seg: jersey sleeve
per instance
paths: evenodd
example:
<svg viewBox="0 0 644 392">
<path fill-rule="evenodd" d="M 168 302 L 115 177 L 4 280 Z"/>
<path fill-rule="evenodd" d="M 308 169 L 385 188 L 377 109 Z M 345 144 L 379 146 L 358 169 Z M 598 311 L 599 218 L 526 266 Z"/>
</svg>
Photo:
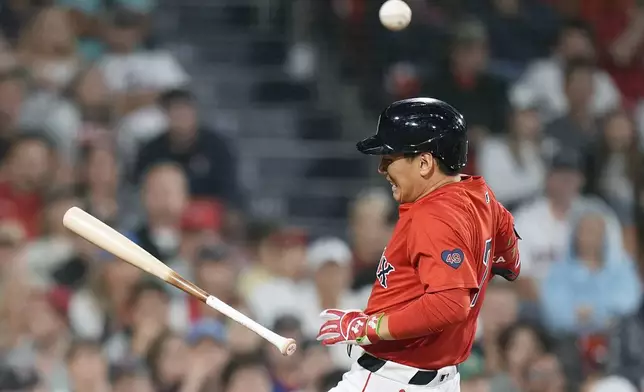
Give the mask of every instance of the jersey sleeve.
<svg viewBox="0 0 644 392">
<path fill-rule="evenodd" d="M 444 220 L 438 217 L 416 215 L 412 219 L 408 240 L 408 250 L 410 258 L 427 293 L 431 293 L 458 288 L 474 289 L 478 287 L 476 262 L 462 235 L 455 230 Z"/>
<path fill-rule="evenodd" d="M 521 268 L 520 254 L 518 244 L 520 237 L 515 228 L 514 219 L 510 212 L 498 202 L 498 221 L 497 230 L 495 238 L 495 251 L 493 256 L 492 273 L 503 277 L 509 281 L 514 281 L 519 275 Z"/>
</svg>

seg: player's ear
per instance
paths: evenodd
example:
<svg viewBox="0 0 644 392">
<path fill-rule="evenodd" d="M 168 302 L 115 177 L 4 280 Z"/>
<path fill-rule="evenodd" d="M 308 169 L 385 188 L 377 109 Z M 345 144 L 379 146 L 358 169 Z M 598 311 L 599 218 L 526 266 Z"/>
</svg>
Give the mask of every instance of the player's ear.
<svg viewBox="0 0 644 392">
<path fill-rule="evenodd" d="M 426 177 L 430 175 L 431 171 L 433 170 L 434 162 L 432 155 L 428 153 L 424 153 L 419 156 L 418 163 L 421 177 Z"/>
</svg>

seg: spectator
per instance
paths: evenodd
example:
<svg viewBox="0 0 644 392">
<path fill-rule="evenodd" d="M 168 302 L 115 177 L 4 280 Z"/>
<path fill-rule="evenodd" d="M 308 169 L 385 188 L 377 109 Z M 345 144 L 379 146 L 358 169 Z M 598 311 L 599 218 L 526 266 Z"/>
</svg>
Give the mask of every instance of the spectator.
<svg viewBox="0 0 644 392">
<path fill-rule="evenodd" d="M 190 368 L 189 355 L 189 350 L 183 340 L 178 336 L 168 331 L 160 334 L 152 343 L 146 355 L 146 362 L 147 366 L 150 371 L 152 380 L 156 391 L 163 392 L 178 391 L 183 385 Z"/>
<path fill-rule="evenodd" d="M 123 184 L 118 182 L 122 179 L 121 169 L 114 151 L 107 146 L 95 146 L 84 150 L 80 160 L 81 170 L 80 193 L 87 211 L 109 225 L 123 231 L 128 231 L 133 229 L 137 220 L 140 219 L 137 200 L 134 200 L 134 193 Z"/>
<path fill-rule="evenodd" d="M 100 344 L 90 341 L 77 341 L 72 344 L 67 355 L 67 367 L 69 375 L 70 385 L 70 390 L 77 392 L 112 392 L 108 376 L 108 367 L 107 362 L 102 354 Z"/>
<path fill-rule="evenodd" d="M 128 301 L 133 288 L 143 274 L 141 270 L 128 264 L 124 264 L 115 257 L 108 254 L 101 254 L 101 256 L 92 262 L 92 275 L 88 285 L 74 293 L 70 301 L 69 317 L 73 329 L 79 337 L 103 342 L 114 333 L 121 330 L 127 318 L 128 306 Z"/>
<path fill-rule="evenodd" d="M 76 36 L 68 13 L 65 9 L 53 7 L 46 7 L 39 11 L 30 22 L 21 35 L 17 50 L 18 59 L 29 72 L 36 88 L 57 92 L 65 88 L 72 80 L 81 67 L 81 60 L 76 54 Z"/>
<path fill-rule="evenodd" d="M 227 338 L 228 346 L 234 356 L 241 355 L 241 356 L 250 354 L 257 353 L 265 342 L 260 336 L 238 323 L 228 319 L 227 322 Z M 245 304 L 233 304 L 235 308 L 244 314 L 254 319 L 254 316 Z"/>
<path fill-rule="evenodd" d="M 245 270 L 240 278 L 240 291 L 245 298 L 260 285 L 270 280 L 273 274 L 274 267 L 281 261 L 281 256 L 282 248 L 279 243 L 279 233 L 284 230 L 279 223 L 267 220 L 263 221 L 259 220 L 248 224 L 247 245 L 252 264 Z"/>
<path fill-rule="evenodd" d="M 499 371 L 503 365 L 502 360 L 505 353 L 499 345 L 499 339 L 504 330 L 505 330 L 517 322 L 519 314 L 519 300 L 516 292 L 514 288 L 503 282 L 493 281 L 488 287 L 486 294 L 486 300 L 479 316 L 476 340 L 477 351 L 482 351 L 485 357 L 485 366 L 488 371 L 493 372 Z"/>
<path fill-rule="evenodd" d="M 527 382 L 524 390 L 527 392 L 564 392 L 566 389 L 566 379 L 558 359 L 554 354 L 545 354 L 531 364 L 527 372 Z"/>
<path fill-rule="evenodd" d="M 114 367 L 111 373 L 112 392 L 154 392 L 153 386 L 148 373 L 144 366 L 135 364 L 121 364 L 121 365 Z"/>
<path fill-rule="evenodd" d="M 494 66 L 511 78 L 523 69 L 526 63 L 532 59 L 545 56 L 555 33 L 557 17 L 551 8 L 537 1 L 525 0 L 494 0 L 477 3 L 472 7 L 471 12 L 476 15 L 480 15 L 489 30 L 491 55 L 494 61 Z"/>
<path fill-rule="evenodd" d="M 122 330 L 113 334 L 105 344 L 105 349 L 111 363 L 116 363 L 126 360 L 140 360 L 144 358 L 155 339 L 172 326 L 170 322 L 174 321 L 173 315 L 170 311 L 169 297 L 164 287 L 156 281 L 141 280 L 135 285 L 129 294 L 127 309 L 129 314 L 128 323 L 122 326 Z"/>
<path fill-rule="evenodd" d="M 229 362 L 224 370 L 222 378 L 223 392 L 246 392 L 250 391 L 259 392 L 273 392 L 273 389 L 269 374 L 263 361 L 261 356 L 254 354 L 236 357 Z"/>
<path fill-rule="evenodd" d="M 531 108 L 515 109 L 509 120 L 509 133 L 507 137 L 491 137 L 484 139 L 479 150 L 477 166 L 488 184 L 494 192 L 498 200 L 503 203 L 505 207 L 511 210 L 534 197 L 542 189 L 545 175 L 545 169 L 541 154 L 541 137 L 542 125 L 535 109 Z"/>
<path fill-rule="evenodd" d="M 48 196 L 42 218 L 42 236 L 27 245 L 23 256 L 32 279 L 44 284 L 57 284 L 73 288 L 79 288 L 88 278 L 91 262 L 91 255 L 84 250 L 78 238 L 63 226 L 63 217 L 68 208 L 81 205 L 73 193 L 67 190 L 62 190 Z"/>
<path fill-rule="evenodd" d="M 135 172 L 137 178 L 151 165 L 160 161 L 169 160 L 177 163 L 183 168 L 187 175 L 190 187 L 191 194 L 196 197 L 213 197 L 233 206 L 238 206 L 239 194 L 237 179 L 237 165 L 235 155 L 224 138 L 199 123 L 195 99 L 191 93 L 185 90 L 171 90 L 161 95 L 160 103 L 168 118 L 168 128 L 166 132 L 147 143 L 142 147 L 138 154 Z"/>
<path fill-rule="evenodd" d="M 146 221 L 136 229 L 132 235 L 137 243 L 153 255 L 162 260 L 171 260 L 178 255 L 181 237 L 181 222 L 188 200 L 188 192 L 185 174 L 179 166 L 171 163 L 159 163 L 149 168 L 143 180 L 142 193 L 142 200 L 145 213 Z"/>
<path fill-rule="evenodd" d="M 169 52 L 146 50 L 140 47 L 145 30 L 145 18 L 141 15 L 123 8 L 116 8 L 108 16 L 105 38 L 109 52 L 101 59 L 100 65 L 109 90 L 115 98 L 116 112 L 121 119 L 119 130 L 119 148 L 124 154 L 125 162 L 131 162 L 138 145 L 158 135 L 166 125 L 165 117 L 156 105 L 161 92 L 186 85 L 189 78 L 178 62 Z"/>
<path fill-rule="evenodd" d="M 306 235 L 303 231 L 296 229 L 282 231 L 276 239 L 281 246 L 282 250 L 281 261 L 273 269 L 273 277 L 257 287 L 248 294 L 246 300 L 253 313 L 258 317 L 258 321 L 265 325 L 272 325 L 280 316 L 289 315 L 300 315 L 305 307 L 314 305 L 308 300 L 303 301 L 302 294 L 315 289 L 312 288 L 313 283 L 306 279 Z"/>
<path fill-rule="evenodd" d="M 27 368 L 34 366 L 43 378 L 43 383 L 49 390 L 64 389 L 68 388 L 68 377 L 64 361 L 65 355 L 71 343 L 72 336 L 68 325 L 67 316 L 69 293 L 63 289 L 51 289 L 47 291 L 40 289 L 33 289 L 28 298 L 23 297 L 22 301 L 27 300 L 29 312 L 26 316 L 28 338 L 19 343 L 12 351 L 8 353 L 6 358 L 9 364 L 13 366 Z"/>
<path fill-rule="evenodd" d="M 525 384 L 525 375 L 531 363 L 543 355 L 550 349 L 548 338 L 541 329 L 529 324 L 522 323 L 514 324 L 502 331 L 499 337 L 499 347 L 502 358 L 502 371 L 494 376 L 490 382 L 491 390 L 495 392 L 520 392 Z"/>
<path fill-rule="evenodd" d="M 300 363 L 301 382 L 305 390 L 315 391 L 315 387 L 324 376 L 329 372 L 334 370 L 334 362 L 329 353 L 328 347 L 319 344 L 316 340 L 310 341 L 304 340 L 298 347 L 302 352 L 303 357 Z M 337 384 L 335 384 L 323 392 L 327 392 Z M 346 349 L 345 354 L 346 357 Z"/>
<path fill-rule="evenodd" d="M 551 162 L 546 181 L 545 195 L 538 198 L 530 204 L 523 207 L 516 211 L 515 216 L 516 227 L 523 239 L 519 243 L 522 261 L 521 277 L 518 282 L 522 298 L 528 301 L 535 301 L 537 297 L 537 287 L 544 276 L 548 274 L 550 267 L 564 258 L 568 248 L 568 240 L 570 229 L 570 224 L 569 220 L 573 212 L 585 205 L 604 204 L 598 201 L 581 196 L 580 191 L 584 181 L 584 177 L 581 170 L 582 162 L 578 154 L 564 152 L 557 155 Z M 612 214 L 608 218 L 610 226 L 619 225 Z"/>
<path fill-rule="evenodd" d="M 301 350 L 296 351 L 296 353 L 289 356 L 284 356 L 271 345 L 264 343 L 265 358 L 269 372 L 272 378 L 274 392 L 287 392 L 301 389 L 304 385 L 304 380 L 301 366 L 304 356 Z M 303 341 L 302 326 L 298 318 L 290 315 L 279 317 L 271 329 L 281 336 L 288 336 L 293 338 L 297 341 Z"/>
<path fill-rule="evenodd" d="M 449 64 L 438 73 L 433 79 L 428 82 L 427 91 L 431 92 L 429 96 L 439 97 L 457 108 L 467 118 L 471 141 L 475 146 L 478 135 L 485 132 L 500 133 L 504 130 L 504 124 L 507 113 L 507 100 L 505 83 L 486 72 L 488 64 L 488 38 L 486 27 L 477 20 L 471 19 L 457 24 L 453 31 L 452 43 L 449 54 Z"/>
<path fill-rule="evenodd" d="M 18 132 L 18 124 L 23 104 L 26 94 L 26 84 L 23 74 L 17 66 L 6 67 L 0 68 L 0 163 L 4 162 L 14 138 Z"/>
<path fill-rule="evenodd" d="M 383 252 L 391 233 L 393 225 L 391 221 L 395 216 L 395 212 L 390 194 L 381 188 L 366 190 L 357 195 L 349 210 L 349 232 L 353 256 L 354 279 L 352 285 L 352 289 L 357 296 L 362 296 L 367 300 L 374 282 L 374 272 Z"/>
<path fill-rule="evenodd" d="M 193 268 L 190 272 L 198 286 L 228 304 L 234 304 L 239 302 L 239 296 L 237 292 L 237 285 L 239 269 L 233 262 L 231 250 L 224 245 L 204 245 L 198 250 L 194 261 Z M 226 320 L 225 316 L 218 312 L 214 312 L 211 308 L 194 297 L 190 296 L 181 295 L 182 307 L 185 311 L 189 323 L 193 323 L 203 318 L 214 318 L 220 321 Z M 180 312 L 175 312 L 175 318 L 179 318 Z"/>
<path fill-rule="evenodd" d="M 19 123 L 21 127 L 28 129 L 42 129 L 51 139 L 55 140 L 60 154 L 65 164 L 70 165 L 75 164 L 78 158 L 78 147 L 90 142 L 100 141 L 106 148 L 109 142 L 114 143 L 112 132 L 107 132 L 101 128 L 109 128 L 111 117 L 111 106 L 107 89 L 102 73 L 97 67 L 93 66 L 79 71 L 70 82 L 66 89 L 61 92 L 53 91 L 40 91 L 29 96 L 24 102 Z"/>
<path fill-rule="evenodd" d="M 29 239 L 33 239 L 41 233 L 41 226 L 40 217 L 42 213 L 45 192 L 47 191 L 52 174 L 52 144 L 45 138 L 35 133 L 22 136 L 13 142 L 6 164 L 6 180 L 0 182 L 0 216 L 4 218 L 15 218 L 21 222 L 25 229 Z"/>
<path fill-rule="evenodd" d="M 25 244 L 25 234 L 21 225 L 17 222 L 8 220 L 4 220 L 0 224 L 0 277 L 6 277 L 11 275 L 15 269 L 19 267 L 18 263 L 22 263 L 22 254 Z M 0 291 L 5 283 L 4 279 L 0 279 Z"/>
<path fill-rule="evenodd" d="M 607 369 L 609 373 L 621 376 L 627 379 L 634 385 L 644 385 L 644 301 L 640 301 L 640 306 L 636 311 L 621 318 L 614 324 L 610 332 L 609 337 L 607 364 Z"/>
<path fill-rule="evenodd" d="M 212 319 L 205 319 L 196 323 L 187 334 L 187 341 L 191 345 L 190 352 L 190 369 L 187 374 L 186 381 L 186 385 L 182 386 L 182 390 L 187 392 L 192 391 L 198 392 L 202 390 L 202 386 L 207 385 L 208 380 L 219 380 L 224 367 L 228 362 L 230 354 L 226 346 L 224 325 Z"/>
<path fill-rule="evenodd" d="M 604 199 L 614 209 L 628 236 L 628 249 L 633 255 L 636 241 L 634 234 L 636 198 L 641 190 L 640 177 L 639 173 L 644 162 L 639 146 L 638 136 L 632 122 L 624 112 L 616 112 L 609 115 L 605 120 L 597 158 L 593 170 L 588 176 L 592 182 L 588 187 Z"/>
<path fill-rule="evenodd" d="M 580 214 L 577 221 L 572 223 L 570 250 L 567 257 L 554 269 L 550 269 L 541 287 L 541 302 L 544 313 L 544 321 L 550 330 L 556 333 L 570 333 L 574 334 L 602 332 L 607 330 L 611 321 L 635 310 L 641 297 L 641 287 L 636 269 L 622 247 L 620 236 L 609 233 L 613 228 L 609 226 L 601 210 L 586 210 Z"/>
<path fill-rule="evenodd" d="M 546 137 L 553 149 L 549 152 L 553 154 L 561 150 L 573 151 L 583 155 L 587 166 L 591 159 L 590 155 L 599 136 L 598 123 L 596 118 L 590 110 L 590 102 L 595 90 L 593 78 L 594 66 L 585 60 L 575 60 L 569 62 L 565 70 L 565 93 L 568 103 L 568 112 L 547 125 L 545 131 Z"/>
<path fill-rule="evenodd" d="M 561 27 L 553 54 L 548 58 L 537 60 L 532 63 L 521 78 L 510 90 L 510 99 L 513 105 L 538 107 L 542 121 L 549 122 L 566 113 L 568 105 L 565 94 L 565 70 L 571 60 L 582 60 L 591 61 L 595 59 L 595 50 L 592 39 L 592 33 L 588 25 L 581 21 L 575 20 L 569 20 Z M 601 116 L 619 107 L 620 103 L 620 94 L 607 72 L 594 68 L 593 73 L 594 94 L 591 98 L 589 112 L 592 116 Z"/>
</svg>

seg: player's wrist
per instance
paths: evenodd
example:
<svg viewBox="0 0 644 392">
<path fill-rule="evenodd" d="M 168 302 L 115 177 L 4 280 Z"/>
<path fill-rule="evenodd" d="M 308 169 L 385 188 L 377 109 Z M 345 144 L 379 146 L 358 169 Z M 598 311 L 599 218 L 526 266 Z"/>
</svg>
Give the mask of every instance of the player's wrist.
<svg viewBox="0 0 644 392">
<path fill-rule="evenodd" d="M 366 345 L 373 344 L 383 339 L 379 333 L 379 330 L 384 313 L 368 316 L 367 321 L 365 327 L 364 336 L 357 342 L 361 345 Z"/>
</svg>

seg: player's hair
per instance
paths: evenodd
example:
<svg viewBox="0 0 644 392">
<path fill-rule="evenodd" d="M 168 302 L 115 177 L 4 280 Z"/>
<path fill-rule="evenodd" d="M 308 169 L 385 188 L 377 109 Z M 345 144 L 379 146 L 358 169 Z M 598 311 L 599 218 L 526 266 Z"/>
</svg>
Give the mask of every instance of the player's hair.
<svg viewBox="0 0 644 392">
<path fill-rule="evenodd" d="M 567 20 L 561 25 L 556 36 L 557 42 L 555 43 L 559 44 L 565 34 L 572 31 L 576 31 L 581 32 L 589 37 L 594 42 L 594 33 L 591 26 L 585 21 L 581 19 L 576 18 L 572 18 Z"/>
</svg>

